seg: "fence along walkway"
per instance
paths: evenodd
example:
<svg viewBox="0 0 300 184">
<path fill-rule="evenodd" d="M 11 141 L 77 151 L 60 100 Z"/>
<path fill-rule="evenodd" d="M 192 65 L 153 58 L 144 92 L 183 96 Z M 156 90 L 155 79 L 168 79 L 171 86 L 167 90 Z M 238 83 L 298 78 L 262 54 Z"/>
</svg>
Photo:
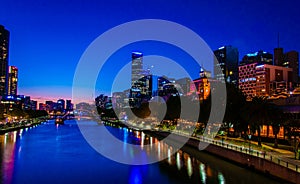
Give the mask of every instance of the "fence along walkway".
<svg viewBox="0 0 300 184">
<path fill-rule="evenodd" d="M 255 149 L 250 147 L 237 145 L 232 143 L 229 143 L 228 140 L 216 140 L 202 136 L 200 137 L 191 137 L 192 139 L 196 139 L 203 142 L 213 144 L 224 148 L 233 150 L 247 154 L 265 159 L 273 162 L 280 165 L 288 168 L 297 172 L 300 172 L 300 160 L 293 159 L 293 153 L 285 150 L 278 149 L 274 149 L 274 151 L 268 151 L 268 152 Z M 191 136 L 187 133 L 182 131 L 176 130 L 170 132 L 175 133 L 182 136 Z M 244 142 L 245 144 L 249 144 L 249 142 Z"/>
</svg>

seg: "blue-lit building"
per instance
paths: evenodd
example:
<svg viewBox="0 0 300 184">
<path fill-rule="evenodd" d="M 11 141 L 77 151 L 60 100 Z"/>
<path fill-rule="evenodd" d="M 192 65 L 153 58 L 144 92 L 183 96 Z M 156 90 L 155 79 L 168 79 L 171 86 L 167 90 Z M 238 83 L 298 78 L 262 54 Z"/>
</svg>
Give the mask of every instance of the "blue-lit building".
<svg viewBox="0 0 300 184">
<path fill-rule="evenodd" d="M 214 60 L 214 75 L 217 80 L 224 80 L 228 82 L 233 83 L 236 85 L 238 84 L 238 68 L 239 54 L 238 49 L 232 46 L 224 46 L 214 51 L 217 60 Z"/>
<path fill-rule="evenodd" d="M 273 55 L 270 53 L 269 53 L 261 50 L 253 53 L 249 53 L 244 56 L 240 64 L 241 65 L 255 63 L 259 64 L 263 64 L 274 65 L 273 60 Z"/>
<path fill-rule="evenodd" d="M 73 111 L 73 103 L 71 103 L 71 100 L 66 100 L 66 110 L 69 111 Z"/>
<path fill-rule="evenodd" d="M 61 99 L 59 99 L 56 104 L 56 110 L 59 111 L 64 111 L 65 109 L 65 100 Z"/>
</svg>

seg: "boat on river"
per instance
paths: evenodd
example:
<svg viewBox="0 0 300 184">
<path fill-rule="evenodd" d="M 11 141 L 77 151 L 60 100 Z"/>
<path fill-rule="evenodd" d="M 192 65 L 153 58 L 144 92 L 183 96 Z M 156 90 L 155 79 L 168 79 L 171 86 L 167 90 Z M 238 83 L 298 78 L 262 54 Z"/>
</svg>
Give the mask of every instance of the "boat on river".
<svg viewBox="0 0 300 184">
<path fill-rule="evenodd" d="M 64 124 L 64 119 L 60 117 L 57 117 L 55 120 L 55 124 L 62 124 L 60 125 Z"/>
</svg>

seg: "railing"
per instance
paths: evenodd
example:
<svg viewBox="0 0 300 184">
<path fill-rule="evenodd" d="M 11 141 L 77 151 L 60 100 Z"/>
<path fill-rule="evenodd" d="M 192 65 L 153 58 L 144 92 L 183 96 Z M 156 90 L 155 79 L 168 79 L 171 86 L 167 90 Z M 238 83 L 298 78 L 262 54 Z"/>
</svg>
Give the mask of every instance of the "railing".
<svg viewBox="0 0 300 184">
<path fill-rule="evenodd" d="M 240 146 L 227 143 L 224 141 L 220 140 L 216 140 L 208 138 L 206 138 L 203 136 L 199 138 L 197 137 L 192 137 L 193 139 L 197 139 L 197 140 L 223 147 L 224 148 L 233 150 L 247 154 L 267 160 L 271 161 L 277 164 L 288 168 L 297 172 L 300 172 L 300 164 L 293 163 L 286 160 L 275 155 L 270 154 L 264 151 L 261 151 L 245 147 L 246 146 Z M 188 136 L 190 137 L 191 133 L 190 135 L 189 133 L 177 130 L 175 130 L 170 132 L 175 133 L 179 135 Z"/>
</svg>

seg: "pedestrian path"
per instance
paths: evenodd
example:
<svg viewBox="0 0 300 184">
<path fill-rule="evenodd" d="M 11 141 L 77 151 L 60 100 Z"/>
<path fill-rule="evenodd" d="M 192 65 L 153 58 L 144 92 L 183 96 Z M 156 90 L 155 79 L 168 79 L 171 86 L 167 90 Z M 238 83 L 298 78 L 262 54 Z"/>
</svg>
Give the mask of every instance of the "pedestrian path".
<svg viewBox="0 0 300 184">
<path fill-rule="evenodd" d="M 224 137 L 224 139 L 218 139 L 216 138 L 214 139 L 202 136 L 198 137 L 192 137 L 193 139 L 197 139 L 200 141 L 212 144 L 223 147 L 227 149 L 231 149 L 237 151 L 254 156 L 262 158 L 268 160 L 295 171 L 300 173 L 300 160 L 295 159 L 295 153 L 291 151 L 286 150 L 277 148 L 274 148 L 265 144 L 262 144 L 262 147 L 259 147 L 257 142 L 253 141 L 250 141 L 239 138 L 232 138 Z M 187 133 L 176 130 L 171 132 L 174 133 L 178 134 L 182 136 L 187 136 L 191 137 Z"/>
</svg>

